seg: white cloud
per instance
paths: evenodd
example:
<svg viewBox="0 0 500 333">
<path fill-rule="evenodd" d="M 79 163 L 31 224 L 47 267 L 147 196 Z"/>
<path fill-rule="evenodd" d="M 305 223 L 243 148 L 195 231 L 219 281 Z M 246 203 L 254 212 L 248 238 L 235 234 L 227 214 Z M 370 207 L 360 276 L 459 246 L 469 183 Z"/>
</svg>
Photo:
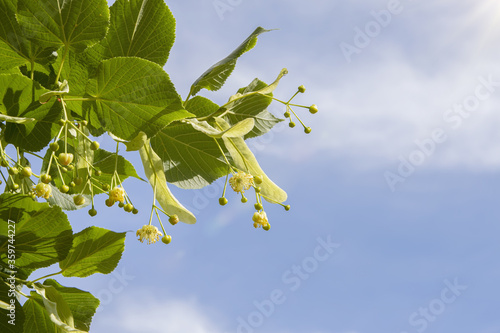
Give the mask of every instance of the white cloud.
<svg viewBox="0 0 500 333">
<path fill-rule="evenodd" d="M 170 73 L 180 93 L 185 97 L 190 83 L 209 66 L 230 52 L 257 25 L 267 26 L 271 23 L 280 30 L 262 36 L 256 48 L 241 58 L 226 86 L 218 92 L 202 92 L 221 104 L 241 86 L 247 85 L 256 75 L 266 81 L 272 81 L 283 65 L 290 69 L 290 73 L 281 83 L 276 95 L 284 98 L 304 82 L 309 89 L 299 102 L 319 105 L 320 111 L 315 117 L 304 113 L 304 121 L 314 129 L 307 141 L 299 128 L 279 133 L 276 137 L 285 136 L 292 146 L 273 148 L 281 139 L 270 141 L 263 153 L 296 161 L 318 154 L 341 158 L 346 162 L 361 167 L 377 167 L 397 164 L 399 155 L 407 155 L 417 148 L 414 141 L 429 138 L 435 128 L 443 128 L 449 137 L 426 162 L 427 167 L 467 167 L 481 169 L 500 167 L 500 155 L 493 153 L 500 149 L 500 141 L 496 140 L 500 119 L 500 89 L 486 101 L 456 130 L 450 129 L 443 116 L 447 109 L 474 92 L 478 77 L 492 74 L 500 81 L 496 42 L 500 36 L 499 5 L 495 2 L 479 2 L 442 0 L 426 3 L 403 1 L 403 11 L 392 19 L 360 54 L 355 54 L 350 64 L 346 62 L 339 47 L 340 42 L 352 42 L 355 27 L 362 27 L 373 18 L 371 11 L 385 9 L 389 1 L 351 1 L 347 5 L 318 0 L 310 7 L 299 1 L 289 1 L 280 20 L 268 13 L 282 12 L 275 10 L 270 2 L 242 3 L 226 14 L 226 19 L 220 21 L 210 1 L 202 5 L 211 15 L 192 13 L 187 3 L 169 3 L 177 18 L 178 37 L 166 68 Z M 314 25 L 294 19 L 294 12 L 303 18 L 314 19 Z M 193 22 L 203 25 L 204 29 L 192 29 Z"/>
<path fill-rule="evenodd" d="M 442 129 L 447 137 L 446 141 L 437 145 L 434 153 L 425 160 L 425 167 L 464 167 L 482 170 L 500 167 L 498 131 L 500 124 L 500 86 L 495 87 L 495 91 L 461 122 L 460 126 L 453 128 L 452 123 L 444 120 L 445 113 L 456 104 L 463 104 L 466 98 L 474 95 L 481 76 L 486 79 L 491 75 L 494 82 L 500 82 L 500 71 L 495 40 L 500 36 L 500 25 L 494 23 L 500 12 L 496 4 L 494 12 L 491 4 L 461 2 L 457 9 L 457 2 L 440 1 L 434 6 L 410 5 L 358 55 L 348 64 L 342 56 L 338 46 L 345 36 L 352 38 L 352 24 L 362 25 L 363 21 L 341 25 L 326 24 L 325 29 L 345 29 L 344 37 L 331 40 L 309 36 L 309 43 L 318 45 L 318 54 L 310 60 L 303 62 L 302 71 L 291 80 L 283 80 L 279 91 L 295 90 L 294 79 L 301 76 L 308 79 L 312 85 L 305 95 L 301 96 L 301 102 L 318 104 L 320 111 L 317 115 L 311 116 L 304 112 L 304 121 L 314 129 L 310 138 L 304 139 L 302 132 L 293 130 L 293 135 L 286 134 L 293 146 L 282 149 L 266 149 L 264 153 L 293 160 L 297 160 L 320 154 L 338 158 L 359 168 L 385 167 L 398 164 L 398 157 L 408 155 L 418 148 L 415 142 L 429 139 L 436 128 Z M 287 62 L 298 63 L 306 54 L 299 52 L 287 56 Z M 425 24 L 418 20 L 426 16 Z M 306 37 L 298 36 L 298 41 Z"/>
<path fill-rule="evenodd" d="M 97 322 L 93 324 L 93 328 L 102 331 L 117 332 L 128 333 L 146 332 L 151 333 L 184 333 L 188 332 L 193 333 L 221 333 L 225 331 L 216 323 L 214 311 L 204 308 L 195 298 L 183 299 L 170 299 L 162 300 L 156 295 L 133 297 L 130 295 L 121 298 L 117 306 L 113 308 L 113 313 L 96 317 Z"/>
</svg>

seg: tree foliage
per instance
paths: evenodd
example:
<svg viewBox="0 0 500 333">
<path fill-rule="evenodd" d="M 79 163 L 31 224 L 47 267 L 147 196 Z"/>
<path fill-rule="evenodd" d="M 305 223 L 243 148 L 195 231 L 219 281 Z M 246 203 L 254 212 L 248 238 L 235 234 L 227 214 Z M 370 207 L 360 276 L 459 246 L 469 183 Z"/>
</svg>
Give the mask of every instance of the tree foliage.
<svg viewBox="0 0 500 333">
<path fill-rule="evenodd" d="M 166 232 L 159 213 L 165 214 L 172 225 L 182 222 L 194 225 L 196 217 L 175 198 L 169 188 L 169 183 L 184 189 L 198 189 L 226 176 L 226 184 L 219 203 L 225 206 L 227 184 L 247 202 L 245 191 L 255 191 L 255 213 L 252 219 L 255 227 L 269 230 L 270 225 L 263 207 L 264 201 L 291 209 L 284 202 L 288 195 L 266 175 L 245 141 L 265 134 L 282 120 L 266 110 L 273 101 L 284 104 L 290 127 L 295 127 L 294 117 L 302 124 L 306 133 L 311 133 L 292 108 L 303 108 L 315 114 L 317 107 L 290 104 L 294 96 L 305 91 L 303 85 L 287 102 L 274 98 L 273 92 L 286 72 L 284 68 L 270 85 L 255 78 L 248 86 L 240 88 L 223 106 L 197 94 L 202 90 L 218 91 L 235 69 L 238 58 L 255 46 L 259 36 L 269 31 L 259 26 L 231 53 L 208 69 L 193 83 L 185 99 L 180 96 L 164 68 L 175 39 L 175 19 L 163 0 L 118 0 L 109 8 L 106 0 L 0 0 L 0 177 L 4 191 L 0 199 L 0 332 L 88 332 L 99 301 L 89 293 L 75 288 L 63 286 L 48 277 L 30 278 L 37 269 L 55 265 L 60 267 L 50 276 L 61 274 L 66 277 L 86 277 L 95 273 L 108 274 L 116 268 L 124 250 L 125 233 L 118 233 L 95 226 L 74 233 L 65 212 L 87 207 L 90 216 L 95 216 L 94 200 L 103 195 L 107 206 L 117 205 L 131 213 L 138 213 L 123 183 L 129 177 L 141 179 L 134 166 L 119 154 L 121 147 L 140 155 L 145 178 L 153 190 L 150 222 L 137 230 L 138 240 L 153 244 L 160 240 L 167 245 L 173 239 Z M 116 143 L 116 151 L 102 150 L 96 138 L 108 134 Z M 33 159 L 41 159 L 41 169 L 38 173 L 31 169 Z M 161 231 L 152 223 L 156 215 Z"/>
</svg>

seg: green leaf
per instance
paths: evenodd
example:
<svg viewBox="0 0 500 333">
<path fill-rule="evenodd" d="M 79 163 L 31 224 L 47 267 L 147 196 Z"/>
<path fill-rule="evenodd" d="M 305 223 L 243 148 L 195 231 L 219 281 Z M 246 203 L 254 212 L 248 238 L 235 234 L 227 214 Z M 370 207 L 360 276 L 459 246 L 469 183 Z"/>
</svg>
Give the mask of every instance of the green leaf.
<svg viewBox="0 0 500 333">
<path fill-rule="evenodd" d="M 22 74 L 19 67 L 12 67 L 14 68 L 6 69 L 1 69 L 0 67 L 0 74 Z"/>
<path fill-rule="evenodd" d="M 244 136 L 244 140 L 260 136 L 268 132 L 278 123 L 283 121 L 283 119 L 278 118 L 266 110 L 264 110 L 259 113 L 253 116 L 253 119 L 255 120 L 255 124 L 254 129 Z M 236 113 L 232 115 L 233 117 L 226 116 L 225 119 L 229 121 L 230 124 L 232 124 L 236 121 L 240 120 L 242 117 L 242 115 Z"/>
<path fill-rule="evenodd" d="M 51 321 L 58 327 L 62 329 L 66 332 L 71 332 L 75 331 L 73 317 L 70 310 L 68 305 L 54 287 L 50 286 L 46 286 L 36 282 L 33 286 L 35 290 L 41 297 L 46 310 L 49 314 Z"/>
<path fill-rule="evenodd" d="M 59 207 L 51 207 L 46 203 L 39 203 L 34 201 L 31 197 L 18 194 L 13 194 L 5 193 L 0 196 L 0 260 L 7 262 L 9 245 L 12 245 L 9 241 L 8 235 L 12 234 L 12 226 L 15 226 L 14 242 L 16 259 L 15 262 L 16 266 L 31 269 L 46 267 L 64 259 L 68 253 L 71 247 L 73 238 L 71 227 L 66 216 Z"/>
<path fill-rule="evenodd" d="M 51 54 L 57 49 L 53 47 L 47 47 L 36 45 L 27 39 L 25 34 L 22 30 L 16 18 L 17 4 L 17 0 L 2 0 L 0 3 L 0 60 L 1 58 L 0 67 L 5 69 L 26 64 L 31 64 L 35 63 L 46 64 L 52 60 Z"/>
<path fill-rule="evenodd" d="M 144 146 L 139 149 L 140 156 L 143 164 L 145 173 L 152 187 L 156 189 L 156 199 L 162 208 L 168 213 L 172 215 L 177 214 L 181 222 L 192 224 L 196 223 L 196 219 L 194 215 L 181 204 L 173 195 L 169 190 L 163 169 L 163 165 L 162 161 L 152 149 L 148 141 Z"/>
<path fill-rule="evenodd" d="M 26 317 L 24 327 L 24 332 L 57 333 L 61 333 L 56 327 L 49 316 L 49 314 L 46 310 L 43 301 L 42 297 L 36 293 L 32 291 L 30 298 L 24 303 L 23 308 Z"/>
<path fill-rule="evenodd" d="M 13 50 L 6 42 L 0 41 L 0 58 L 1 60 L 0 65 L 0 69 L 8 69 L 23 65 L 29 62 L 23 57 Z"/>
<path fill-rule="evenodd" d="M 30 151 L 38 151 L 45 147 L 59 128 L 55 122 L 61 117 L 61 107 L 57 100 L 41 105 L 37 99 L 44 93 L 49 92 L 45 89 L 41 88 L 31 80 L 19 74 L 0 74 L 0 96 L 3 96 L 0 106 L 0 113 L 12 117 L 33 118 L 37 121 L 23 124 L 7 123 L 5 134 L 5 140 L 23 149 Z"/>
<path fill-rule="evenodd" d="M 213 114 L 219 110 L 219 106 L 208 99 L 204 97 L 199 96 L 195 96 L 195 97 L 187 101 L 185 106 L 186 110 L 193 114 L 197 117 L 205 117 Z"/>
<path fill-rule="evenodd" d="M 243 54 L 253 48 L 257 41 L 257 37 L 262 33 L 270 31 L 259 26 L 251 35 L 228 56 L 212 66 L 195 81 L 191 87 L 190 94 L 192 96 L 197 94 L 203 88 L 213 91 L 219 90 L 223 85 L 234 69 L 238 58 Z"/>
<path fill-rule="evenodd" d="M 104 182 L 106 182 L 105 178 L 104 180 L 105 175 L 109 175 L 110 178 L 115 170 L 115 164 L 116 166 L 116 171 L 120 177 L 122 181 L 129 177 L 133 177 L 143 181 L 138 175 L 133 165 L 127 160 L 123 156 L 112 153 L 102 149 L 97 149 L 94 154 L 94 166 L 102 172 L 103 176 L 96 178 Z"/>
<path fill-rule="evenodd" d="M 276 124 L 282 121 L 282 119 L 277 118 L 265 109 L 272 103 L 272 93 L 278 84 L 280 79 L 287 73 L 287 69 L 283 69 L 275 81 L 270 86 L 257 79 L 253 80 L 247 87 L 240 88 L 237 93 L 231 97 L 230 102 L 223 106 L 226 110 L 223 117 L 228 123 L 232 125 L 242 121 L 244 119 L 251 117 L 255 120 L 255 126 L 252 131 L 245 135 L 245 139 L 253 138 L 265 134 Z"/>
<path fill-rule="evenodd" d="M 169 126 L 164 129 L 151 139 L 151 143 L 154 150 L 164 162 L 164 170 L 167 181 L 179 187 L 187 189 L 198 189 L 208 185 L 220 177 L 225 176 L 228 172 L 228 165 L 223 161 L 221 151 L 215 140 L 207 135 L 196 130 L 192 126 L 185 124 L 177 124 Z"/>
<path fill-rule="evenodd" d="M 113 134 L 127 141 L 134 139 L 143 130 L 150 138 L 171 122 L 193 116 L 192 114 L 183 109 L 181 100 L 168 76 L 159 65 L 143 59 L 130 57 L 126 58 L 111 58 L 102 62 L 97 71 L 97 78 L 90 80 L 87 87 L 88 99 L 87 106 L 95 111 L 106 129 Z M 70 109 L 74 103 L 67 98 Z"/>
<path fill-rule="evenodd" d="M 65 53 L 65 47 L 63 47 L 59 50 L 57 58 L 52 66 L 55 70 L 59 70 L 61 67 L 59 80 L 67 80 L 68 84 L 71 89 L 71 95 L 76 96 L 84 96 L 88 80 L 91 72 L 96 69 L 98 65 L 88 61 L 89 59 L 88 53 L 90 52 L 88 48 L 83 52 L 79 53 L 71 52 Z M 82 114 L 81 108 L 80 110 L 75 110 L 78 114 Z"/>
<path fill-rule="evenodd" d="M 43 285 L 35 282 L 34 287 L 35 291 L 31 292 L 29 300 L 24 304 L 23 308 L 26 314 L 25 332 L 52 332 L 56 333 L 71 332 L 76 332 L 85 333 L 87 332 L 75 328 L 73 316 L 69 306 L 57 289 L 50 285 Z"/>
<path fill-rule="evenodd" d="M 158 64 L 161 66 L 165 65 L 175 38 L 175 20 L 168 7 L 163 0 L 132 0 L 130 1 L 117 1 L 110 7 L 111 17 L 111 22 L 109 31 L 105 38 L 99 45 L 102 49 L 102 53 L 105 59 L 122 56 L 133 56 L 149 60 Z"/>
<path fill-rule="evenodd" d="M 113 175 L 115 171 L 115 164 L 116 166 L 116 171 L 119 177 L 122 182 L 129 177 L 133 177 L 140 180 L 145 181 L 140 177 L 139 177 L 133 165 L 127 160 L 123 156 L 112 153 L 102 149 L 99 149 L 94 152 L 94 167 L 102 172 L 100 176 L 93 176 L 96 180 L 102 184 L 110 184 Z M 103 191 L 96 187 L 93 187 L 93 193 L 96 194 L 103 193 Z M 90 193 L 90 191 L 88 190 L 83 193 Z"/>
<path fill-rule="evenodd" d="M 29 54 L 28 42 L 22 37 L 22 33 L 18 23 L 15 17 L 16 9 L 16 0 L 1 0 L 0 5 L 0 68 L 6 69 L 19 66 L 28 63 L 28 58 L 22 54 Z"/>
<path fill-rule="evenodd" d="M 2 303 L 2 306 L 0 306 L 0 315 L 2 319 L 0 322 L 0 332 L 5 333 L 23 333 L 23 327 L 25 319 L 25 315 L 23 309 L 16 296 L 17 292 L 9 287 L 0 277 L 0 303 Z M 17 278 L 18 276 L 16 273 L 15 275 Z M 10 311 L 12 308 L 12 312 Z"/>
<path fill-rule="evenodd" d="M 63 272 L 61 273 L 66 277 L 85 277 L 97 273 L 107 274 L 113 271 L 116 267 L 121 257 L 124 247 L 125 233 L 116 233 L 102 228 L 94 227 L 89 227 L 74 235 L 73 246 L 65 260 L 61 261 L 59 265 Z"/>
<path fill-rule="evenodd" d="M 261 195 L 270 202 L 276 202 L 281 203 L 287 200 L 287 194 L 273 182 L 269 178 L 261 168 L 255 157 L 247 145 L 242 137 L 233 137 L 235 138 L 222 137 L 226 148 L 229 152 L 233 160 L 234 165 L 238 168 L 254 176 L 262 176 L 263 182 L 259 185 L 261 188 Z M 229 124 L 221 118 L 216 118 L 217 123 L 224 129 L 229 128 Z"/>
<path fill-rule="evenodd" d="M 54 72 L 53 68 L 49 65 L 42 65 L 38 63 L 34 63 L 34 66 L 28 65 L 21 66 L 19 69 L 20 73 L 26 77 L 35 81 L 43 87 L 50 90 L 54 88 L 54 82 L 56 74 Z M 55 59 L 57 57 L 51 57 Z M 31 77 L 33 72 L 33 78 Z"/>
<path fill-rule="evenodd" d="M 56 281 L 52 279 L 48 279 L 44 281 L 44 287 L 50 286 L 54 288 L 59 294 L 67 305 L 72 315 L 74 322 L 74 327 L 81 330 L 89 331 L 92 319 L 99 304 L 99 300 L 90 293 L 76 288 L 62 286 Z"/>
<path fill-rule="evenodd" d="M 56 47 L 65 46 L 77 51 L 82 51 L 89 46 L 94 44 L 101 40 L 105 36 L 108 29 L 109 21 L 109 9 L 106 0 L 73 0 L 69 1 L 51 0 L 18 0 L 18 11 L 17 18 L 26 36 L 40 45 L 46 47 Z"/>
<path fill-rule="evenodd" d="M 50 184 L 52 191 L 52 195 L 46 200 L 50 205 L 59 207 L 63 210 L 69 211 L 81 209 L 86 207 L 91 204 L 91 199 L 90 195 L 83 194 L 86 202 L 82 205 L 77 206 L 74 202 L 74 198 L 77 194 L 71 194 L 63 193 L 56 187 Z"/>
</svg>

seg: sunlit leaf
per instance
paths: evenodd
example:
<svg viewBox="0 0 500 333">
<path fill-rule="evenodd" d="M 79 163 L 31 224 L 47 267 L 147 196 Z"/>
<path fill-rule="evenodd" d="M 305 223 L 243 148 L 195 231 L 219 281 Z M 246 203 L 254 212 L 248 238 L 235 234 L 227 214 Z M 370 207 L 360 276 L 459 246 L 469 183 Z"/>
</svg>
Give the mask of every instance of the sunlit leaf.
<svg viewBox="0 0 500 333">
<path fill-rule="evenodd" d="M 132 0 L 128 1 L 117 1 L 110 7 L 111 21 L 109 32 L 97 47 L 102 53 L 104 59 L 122 56 L 133 56 L 143 58 L 159 64 L 161 66 L 165 65 L 175 38 L 175 20 L 168 7 L 163 0 Z"/>
<path fill-rule="evenodd" d="M 18 0 L 18 13 L 17 18 L 26 36 L 40 45 L 47 47 L 51 46 L 54 47 L 66 46 L 76 51 L 82 51 L 87 47 L 96 43 L 104 37 L 108 29 L 109 21 L 109 8 L 106 0 L 73 0 L 69 1 L 51 0 Z"/>
<path fill-rule="evenodd" d="M 39 203 L 34 201 L 31 197 L 18 194 L 11 194 L 5 193 L 0 196 L 0 258 L 4 261 L 6 261 L 9 246 L 8 237 L 8 230 L 12 230 L 12 225 L 15 225 L 15 244 L 16 266 L 30 268 L 38 268 L 45 267 L 64 259 L 71 248 L 73 239 L 72 230 L 66 215 L 62 212 L 60 207 L 51 207 L 46 203 Z"/>
<path fill-rule="evenodd" d="M 125 233 L 118 233 L 101 228 L 95 227 L 89 227 L 74 235 L 73 246 L 65 259 L 59 263 L 63 276 L 85 277 L 97 273 L 107 274 L 115 269 L 121 257 L 124 247 Z"/>
<path fill-rule="evenodd" d="M 228 167 L 223 158 L 220 149 L 214 139 L 194 129 L 191 125 L 184 124 L 168 126 L 151 139 L 151 144 L 154 150 L 160 157 L 164 163 L 165 176 L 168 182 L 176 185 L 182 188 L 190 189 L 201 188 L 210 184 L 217 179 L 228 174 Z"/>
<path fill-rule="evenodd" d="M 228 56 L 212 66 L 195 81 L 191 87 L 190 95 L 195 95 L 203 88 L 214 91 L 219 90 L 223 85 L 234 69 L 238 58 L 243 54 L 253 48 L 257 41 L 257 37 L 262 33 L 270 31 L 258 26 L 251 35 L 230 54 Z"/>
<path fill-rule="evenodd" d="M 71 313 L 74 321 L 74 327 L 84 331 L 89 331 L 92 318 L 99 304 L 99 300 L 90 293 L 76 288 L 62 286 L 56 281 L 52 279 L 44 280 L 43 284 L 45 287 L 49 286 L 53 287 L 63 299 Z"/>
<path fill-rule="evenodd" d="M 131 57 L 121 57 L 103 61 L 97 71 L 97 79 L 91 79 L 87 87 L 88 99 L 83 105 L 97 113 L 106 130 L 127 141 L 134 139 L 141 131 L 151 137 L 171 122 L 193 116 L 192 114 L 183 109 L 181 100 L 168 76 L 159 65 L 143 59 Z M 68 97 L 68 105 L 72 108 L 74 103 L 82 103 L 77 101 L 72 102 Z"/>
<path fill-rule="evenodd" d="M 0 105 L 0 114 L 11 117 L 32 118 L 37 121 L 22 123 L 8 123 L 5 132 L 5 140 L 23 149 L 30 151 L 38 151 L 45 147 L 59 128 L 56 122 L 60 117 L 62 109 L 59 103 L 55 100 L 42 105 L 37 99 L 48 90 L 41 88 L 35 83 L 22 75 L 16 74 L 0 74 L 0 96 L 3 96 Z"/>
</svg>

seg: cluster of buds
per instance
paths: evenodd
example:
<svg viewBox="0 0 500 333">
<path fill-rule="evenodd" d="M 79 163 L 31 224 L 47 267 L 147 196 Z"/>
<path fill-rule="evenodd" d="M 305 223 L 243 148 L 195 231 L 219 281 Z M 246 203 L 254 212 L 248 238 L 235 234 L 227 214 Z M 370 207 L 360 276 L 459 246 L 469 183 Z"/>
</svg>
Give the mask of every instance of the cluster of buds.
<svg viewBox="0 0 500 333">
<path fill-rule="evenodd" d="M 46 167 L 46 172 L 40 175 L 40 184 L 54 185 L 62 193 L 72 195 L 75 206 L 82 206 L 88 201 L 82 193 L 87 189 L 93 190 L 93 177 L 100 176 L 101 171 L 94 168 L 91 164 L 86 161 L 85 157 L 79 155 L 74 147 L 69 146 L 68 139 L 72 137 L 89 142 L 88 148 L 93 151 L 99 149 L 99 143 L 90 139 L 84 132 L 87 125 L 87 120 L 76 122 L 68 120 L 65 111 L 65 118 L 59 120 L 60 130 L 54 140 L 49 146 L 47 153 L 48 163 Z M 86 171 L 80 166 L 87 165 Z M 79 164 L 79 168 L 76 167 L 78 162 L 85 162 Z"/>
<path fill-rule="evenodd" d="M 88 212 L 92 217 L 98 213 L 94 207 L 94 193 L 108 193 L 109 197 L 106 201 L 106 206 L 112 206 L 115 202 L 119 202 L 119 206 L 127 212 L 138 213 L 137 209 L 133 206 L 122 185 L 116 169 L 109 183 L 104 183 L 101 179 L 102 172 L 91 163 L 92 158 L 88 158 L 92 152 L 101 148 L 98 142 L 91 139 L 87 134 L 87 121 L 69 121 L 65 113 L 64 119 L 59 119 L 60 130 L 48 148 L 44 160 L 42 173 L 38 175 L 32 172 L 29 162 L 24 156 L 25 152 L 19 149 L 17 151 L 17 160 L 8 156 L 0 143 L 0 166 L 6 168 L 8 172 L 8 177 L 0 170 L 0 174 L 5 182 L 8 191 L 15 193 L 28 194 L 34 199 L 39 198 L 48 199 L 52 196 L 55 189 L 64 194 L 71 195 L 74 205 L 80 208 L 91 201 L 91 208 Z M 76 138 L 80 148 L 73 147 L 69 144 L 70 140 Z M 38 178 L 38 181 L 33 181 L 31 177 Z"/>
<path fill-rule="evenodd" d="M 126 193 L 123 187 L 119 186 L 114 186 L 108 193 L 109 197 L 105 201 L 106 206 L 111 207 L 117 202 L 119 207 L 124 209 L 125 212 L 136 214 L 139 212 L 132 204 L 130 199 Z"/>
<path fill-rule="evenodd" d="M 293 104 L 289 104 L 295 96 L 300 93 L 305 93 L 306 89 L 304 85 L 298 87 L 297 92 L 286 102 L 277 100 L 282 103 L 286 106 L 286 110 L 284 114 L 285 118 L 289 119 L 289 127 L 293 129 L 296 125 L 292 118 L 292 114 L 298 120 L 303 127 L 306 134 L 311 133 L 312 129 L 304 124 L 304 123 L 300 118 L 294 111 L 291 106 L 297 107 L 304 108 L 308 109 L 311 114 L 314 114 L 318 112 L 318 108 L 315 104 L 308 106 Z"/>
<path fill-rule="evenodd" d="M 15 193 L 19 193 L 28 195 L 35 199 L 39 197 L 47 199 L 51 196 L 52 188 L 44 182 L 39 182 L 35 187 L 35 184 L 30 177 L 34 176 L 40 179 L 40 176 L 34 174 L 29 164 L 28 160 L 24 157 L 24 153 L 20 150 L 17 151 L 17 160 L 10 157 L 4 150 L 0 143 L 0 167 L 7 168 L 7 175 L 4 174 L 0 168 L 0 174 L 2 178 L 0 180 L 0 185 L 5 181 L 6 192 Z"/>
<path fill-rule="evenodd" d="M 245 204 L 248 200 L 243 193 L 253 187 L 256 195 L 256 201 L 253 208 L 257 209 L 252 218 L 254 227 L 258 228 L 262 227 L 266 231 L 270 230 L 270 224 L 268 221 L 267 215 L 263 207 L 263 203 L 260 184 L 263 182 L 263 176 L 259 175 L 255 176 L 242 171 L 234 172 L 229 180 L 226 177 L 226 183 L 223 192 L 222 197 L 219 198 L 219 204 L 223 206 L 227 204 L 228 200 L 225 196 L 226 186 L 228 182 L 233 190 L 241 195 L 241 202 Z M 286 211 L 290 210 L 290 205 L 285 205 L 278 203 L 285 208 Z"/>
<path fill-rule="evenodd" d="M 61 119 L 59 123 L 61 125 L 61 129 L 55 141 L 49 146 L 53 153 L 50 158 L 48 171 L 50 169 L 50 165 L 54 159 L 60 184 L 59 190 L 63 193 L 75 194 L 73 200 L 76 206 L 81 206 L 85 204 L 87 199 L 81 194 L 85 191 L 90 192 L 91 206 L 88 212 L 91 217 L 98 215 L 94 205 L 94 192 L 99 192 L 106 193 L 110 196 L 105 201 L 106 206 L 111 207 L 117 201 L 119 207 L 124 209 L 127 212 L 131 212 L 137 214 L 138 210 L 134 207 L 130 199 L 126 194 L 116 169 L 112 176 L 110 183 L 103 183 L 99 178 L 103 173 L 89 162 L 85 157 L 78 154 L 75 157 L 72 152 L 68 152 L 68 145 L 67 140 L 69 131 L 75 132 L 79 142 L 83 142 L 83 154 L 89 149 L 93 151 L 99 150 L 100 146 L 98 142 L 91 139 L 87 134 L 86 127 L 89 124 L 84 120 L 75 124 L 72 121 Z M 61 149 L 57 139 L 64 133 L 64 151 L 56 153 Z M 66 185 L 63 175 L 69 172 L 73 172 L 73 177 Z M 77 169 L 75 166 L 76 161 L 80 161 Z M 118 159 L 118 150 L 116 154 Z M 78 174 L 83 172 L 83 175 Z"/>
</svg>

